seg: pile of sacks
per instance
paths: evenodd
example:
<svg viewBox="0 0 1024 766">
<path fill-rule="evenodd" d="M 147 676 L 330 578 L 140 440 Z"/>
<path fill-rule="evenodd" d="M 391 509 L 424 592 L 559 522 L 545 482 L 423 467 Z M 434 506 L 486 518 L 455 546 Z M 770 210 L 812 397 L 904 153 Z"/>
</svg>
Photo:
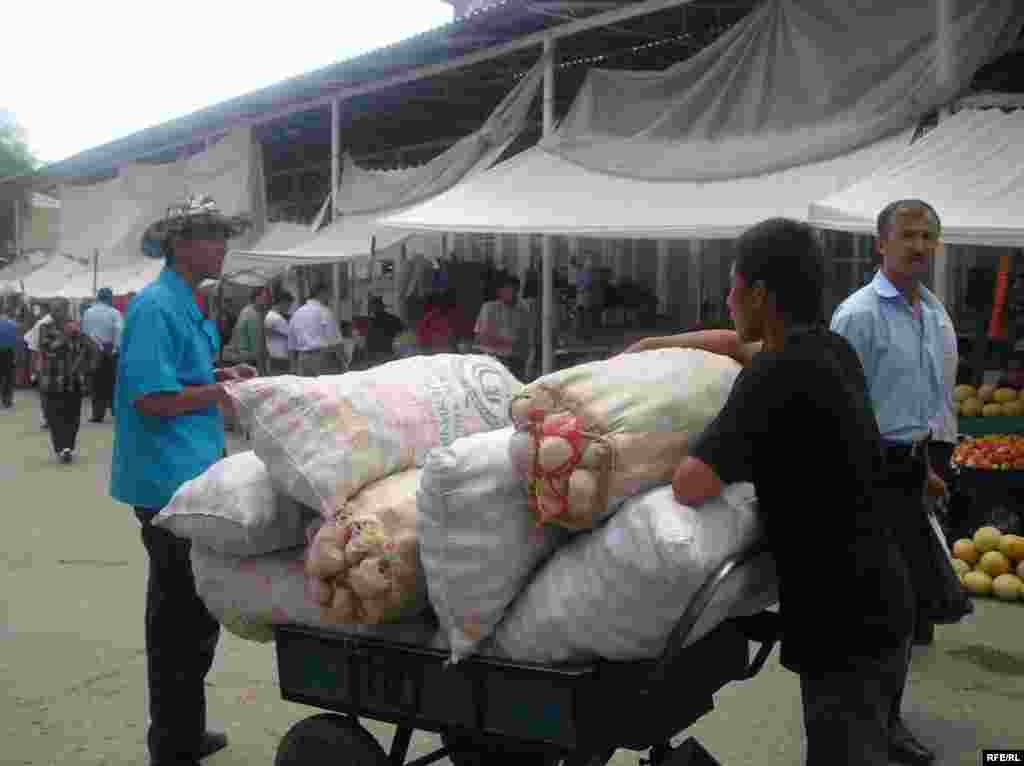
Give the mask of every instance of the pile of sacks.
<svg viewBox="0 0 1024 766">
<path fill-rule="evenodd" d="M 295 623 L 358 631 L 381 625 L 450 650 L 454 661 L 479 651 L 542 663 L 602 658 L 626 660 L 656 656 L 694 593 L 724 557 L 750 547 L 760 535 L 752 486 L 736 484 L 698 510 L 676 504 L 667 484 L 688 443 L 718 414 L 740 369 L 729 359 L 697 351 L 653 351 L 580 366 L 550 375 L 524 387 L 490 357 L 443 355 L 405 359 L 364 372 L 310 379 L 280 377 L 236 383 L 232 398 L 253 434 L 254 451 L 225 459 L 180 490 L 155 522 L 193 540 L 193 565 L 200 595 L 226 628 L 253 640 L 272 640 L 274 624 Z M 775 600 L 775 579 L 769 560 L 735 571 L 689 638 L 696 641 L 729 615 L 758 611 Z M 427 637 L 420 618 L 432 612 L 441 629 Z"/>
</svg>

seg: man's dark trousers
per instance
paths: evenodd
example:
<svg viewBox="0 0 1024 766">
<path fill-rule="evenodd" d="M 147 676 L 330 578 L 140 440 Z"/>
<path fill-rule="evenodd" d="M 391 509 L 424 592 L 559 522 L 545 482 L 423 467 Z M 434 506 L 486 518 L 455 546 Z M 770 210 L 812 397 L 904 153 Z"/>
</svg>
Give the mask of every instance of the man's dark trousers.
<svg viewBox="0 0 1024 766">
<path fill-rule="evenodd" d="M 83 393 L 79 391 L 63 391 L 42 393 L 43 408 L 50 431 L 51 439 L 54 450 L 58 453 L 65 449 L 74 451 L 81 422 L 81 416 Z"/>
<path fill-rule="evenodd" d="M 885 472 L 878 487 L 878 499 L 892 523 L 894 535 L 900 552 L 907 564 L 911 587 L 915 592 L 914 608 L 916 622 L 918 585 L 914 581 L 915 572 L 921 569 L 913 566 L 914 556 L 920 556 L 920 546 L 916 544 L 916 536 L 920 534 L 920 522 L 911 514 L 925 514 L 924 502 L 925 482 L 927 474 L 926 458 L 922 457 L 887 458 Z M 900 719 L 903 695 L 910 667 L 912 642 L 907 645 L 904 667 L 898 681 L 897 690 L 894 696 L 890 719 L 890 725 Z"/>
<path fill-rule="evenodd" d="M 13 393 L 15 377 L 15 348 L 0 348 L 0 403 L 5 407 L 10 407 L 13 402 Z"/>
<path fill-rule="evenodd" d="M 151 759 L 156 764 L 196 760 L 200 739 L 206 730 L 206 712 L 205 679 L 213 663 L 220 627 L 197 594 L 190 559 L 191 542 L 150 524 L 156 510 L 136 508 L 135 513 L 142 525 L 141 536 L 150 560 L 146 602 L 145 631 L 149 693 L 150 724 L 147 738 Z"/>
<path fill-rule="evenodd" d="M 117 358 L 112 352 L 104 348 L 93 379 L 92 394 L 92 420 L 98 422 L 105 418 L 107 410 L 112 407 L 115 384 L 117 362 Z"/>
<path fill-rule="evenodd" d="M 889 748 L 889 732 L 892 707 L 897 689 L 905 681 L 909 642 L 909 636 L 906 646 L 895 648 L 878 658 L 849 658 L 848 668 L 820 673 L 801 673 L 800 678 L 807 744 L 806 766 L 886 766 L 890 763 Z"/>
</svg>

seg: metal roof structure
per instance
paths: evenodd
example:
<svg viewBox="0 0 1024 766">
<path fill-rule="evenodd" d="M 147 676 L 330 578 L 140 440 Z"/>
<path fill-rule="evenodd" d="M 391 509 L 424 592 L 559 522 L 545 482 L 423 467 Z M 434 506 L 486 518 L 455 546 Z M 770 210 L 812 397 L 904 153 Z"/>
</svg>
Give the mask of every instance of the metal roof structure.
<svg viewBox="0 0 1024 766">
<path fill-rule="evenodd" d="M 587 31 L 559 42 L 560 60 L 576 63 L 603 61 L 615 66 L 665 66 L 688 56 L 708 42 L 708 30 L 717 24 L 732 25 L 756 4 L 756 0 L 668 0 L 595 0 L 588 2 L 530 2 L 526 0 L 503 0 L 465 17 L 400 42 L 276 84 L 141 131 L 42 168 L 36 176 L 42 183 L 107 174 L 120 164 L 143 158 L 159 159 L 240 123 L 262 124 L 260 139 L 274 143 L 300 138 L 306 144 L 310 127 L 330 131 L 323 114 L 333 96 L 344 98 L 342 129 L 346 144 L 358 155 L 455 136 L 495 105 L 516 74 L 525 70 L 537 58 L 540 43 L 452 70 L 450 66 L 567 25 L 620 9 L 673 7 Z M 559 100 L 570 99 L 582 74 L 559 85 Z M 446 71 L 435 77 L 424 77 L 420 73 L 431 67 Z M 381 91 L 376 87 L 391 80 L 407 80 Z M 345 94 L 361 89 L 369 92 L 349 97 Z M 661 45 L 645 52 L 644 45 Z"/>
</svg>

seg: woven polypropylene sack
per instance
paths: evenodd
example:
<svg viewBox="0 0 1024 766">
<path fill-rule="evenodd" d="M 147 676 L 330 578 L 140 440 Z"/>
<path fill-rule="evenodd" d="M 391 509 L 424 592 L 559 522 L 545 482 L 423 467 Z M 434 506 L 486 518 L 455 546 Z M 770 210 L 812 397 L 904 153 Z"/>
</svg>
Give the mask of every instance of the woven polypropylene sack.
<svg viewBox="0 0 1024 766">
<path fill-rule="evenodd" d="M 540 564 L 569 536 L 567 531 L 552 526 L 538 527 L 529 511 L 525 486 L 509 457 L 509 443 L 514 434 L 512 428 L 462 438 L 449 447 L 432 450 L 423 469 L 418 498 L 418 532 L 421 558 L 427 582 L 430 601 L 452 649 L 453 662 L 472 654 L 481 641 L 491 635 L 510 605 Z"/>
<path fill-rule="evenodd" d="M 199 476 L 182 485 L 165 508 L 153 520 L 153 524 L 218 552 L 240 556 L 254 556 L 295 547 L 306 542 L 305 530 L 316 513 L 275 489 L 264 463 L 250 450 L 220 460 Z"/>
<path fill-rule="evenodd" d="M 320 510 L 326 519 L 333 519 L 351 497 L 372 481 L 421 465 L 430 449 L 449 445 L 462 436 L 507 427 L 509 402 L 522 386 L 502 364 L 487 356 L 446 354 L 398 360 L 366 371 L 313 378 L 287 376 L 260 378 L 230 385 L 229 393 L 244 422 L 251 428 L 254 451 L 266 464 L 276 486 L 299 502 Z"/>
<path fill-rule="evenodd" d="M 521 660 L 549 663 L 587 660 L 601 657 L 617 661 L 657 657 L 690 600 L 711 573 L 728 556 L 750 548 L 761 536 L 751 484 L 729 486 L 723 496 L 694 509 L 676 503 L 671 487 L 661 487 L 627 502 L 607 523 L 593 531 L 581 534 L 553 555 L 513 605 L 493 637 L 498 653 Z M 776 583 L 771 559 L 761 558 L 758 566 L 737 569 L 703 615 L 688 642 L 693 643 L 729 616 L 756 612 L 776 601 Z"/>
</svg>

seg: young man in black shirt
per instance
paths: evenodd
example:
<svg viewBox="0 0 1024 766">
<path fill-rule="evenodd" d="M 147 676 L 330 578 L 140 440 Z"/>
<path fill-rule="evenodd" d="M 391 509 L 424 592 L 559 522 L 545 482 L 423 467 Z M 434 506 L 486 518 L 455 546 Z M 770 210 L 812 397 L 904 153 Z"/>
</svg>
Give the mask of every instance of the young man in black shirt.
<svg viewBox="0 0 1024 766">
<path fill-rule="evenodd" d="M 740 344 L 764 343 L 739 376 L 722 412 L 700 437 L 676 470 L 673 485 L 678 502 L 695 507 L 719 493 L 725 483 L 753 481 L 769 542 L 777 561 L 783 631 L 781 663 L 800 675 L 806 728 L 808 766 L 886 766 L 890 758 L 905 761 L 898 742 L 892 742 L 888 725 L 890 705 L 901 684 L 901 669 L 913 628 L 909 578 L 887 520 L 875 499 L 875 478 L 881 467 L 880 437 L 859 359 L 850 344 L 820 323 L 825 266 L 811 228 L 793 221 L 776 218 L 751 228 L 738 240 L 729 303 Z"/>
</svg>

